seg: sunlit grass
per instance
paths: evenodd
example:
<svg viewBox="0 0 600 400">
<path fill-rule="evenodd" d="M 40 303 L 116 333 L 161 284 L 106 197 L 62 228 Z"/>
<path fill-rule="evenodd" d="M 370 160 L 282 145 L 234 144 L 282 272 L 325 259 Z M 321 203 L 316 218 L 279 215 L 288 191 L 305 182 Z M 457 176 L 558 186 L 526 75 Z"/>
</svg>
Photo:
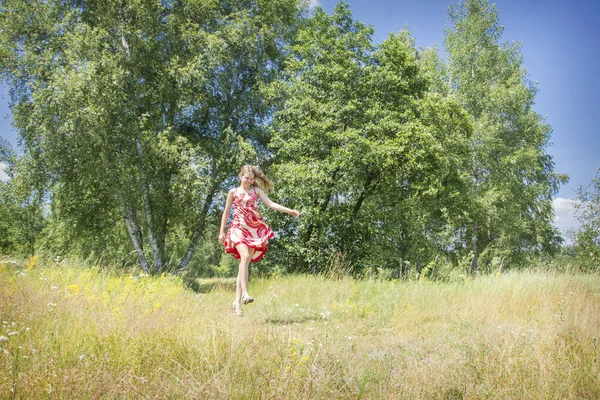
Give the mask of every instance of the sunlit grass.
<svg viewBox="0 0 600 400">
<path fill-rule="evenodd" d="M 38 260 L 29 260 L 20 266 L 0 264 L 0 392 L 4 398 L 189 398 L 507 398 L 600 398 L 600 278 L 596 275 L 557 274 L 528 272 L 479 277 L 452 283 L 335 279 L 311 276 L 294 276 L 252 281 L 249 288 L 257 302 L 244 307 L 244 318 L 236 317 L 230 308 L 234 293 L 233 279 L 203 280 L 193 285 L 197 294 L 177 276 L 151 277 L 136 273 L 119 275 L 92 268 L 84 269 L 70 264 L 40 266 Z"/>
</svg>

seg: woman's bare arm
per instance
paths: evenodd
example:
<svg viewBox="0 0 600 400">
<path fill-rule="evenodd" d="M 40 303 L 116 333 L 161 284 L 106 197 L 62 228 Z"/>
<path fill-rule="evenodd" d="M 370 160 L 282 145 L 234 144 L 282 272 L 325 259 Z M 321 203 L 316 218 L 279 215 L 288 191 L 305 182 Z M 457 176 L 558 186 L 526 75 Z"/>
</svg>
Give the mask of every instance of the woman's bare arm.
<svg viewBox="0 0 600 400">
<path fill-rule="evenodd" d="M 282 206 L 270 200 L 263 190 L 257 187 L 255 187 L 256 192 L 261 200 L 269 207 L 277 211 L 287 213 L 297 218 L 299 215 L 299 211 Z"/>
<path fill-rule="evenodd" d="M 233 202 L 234 193 L 235 189 L 233 189 L 229 191 L 226 202 L 225 209 L 222 216 L 220 229 L 219 238 L 218 238 L 221 243 L 223 243 L 225 238 L 225 234 L 224 232 L 226 223 L 230 213 L 232 204 Z"/>
</svg>

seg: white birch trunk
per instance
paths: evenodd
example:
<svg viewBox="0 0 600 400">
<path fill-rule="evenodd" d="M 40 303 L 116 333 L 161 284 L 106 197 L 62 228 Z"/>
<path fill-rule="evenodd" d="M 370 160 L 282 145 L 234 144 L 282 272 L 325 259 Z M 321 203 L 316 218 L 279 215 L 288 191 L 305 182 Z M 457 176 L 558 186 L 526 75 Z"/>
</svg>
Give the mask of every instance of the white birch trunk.
<svg viewBox="0 0 600 400">
<path fill-rule="evenodd" d="M 151 204 L 146 172 L 144 161 L 143 159 L 144 155 L 141 140 L 138 135 L 135 139 L 136 147 L 138 155 L 138 165 L 140 176 L 140 181 L 142 192 L 142 198 L 148 233 L 148 236 L 152 250 L 155 272 L 161 272 L 163 267 L 163 252 L 158 239 L 155 234 L 154 229 L 153 214 Z"/>
</svg>

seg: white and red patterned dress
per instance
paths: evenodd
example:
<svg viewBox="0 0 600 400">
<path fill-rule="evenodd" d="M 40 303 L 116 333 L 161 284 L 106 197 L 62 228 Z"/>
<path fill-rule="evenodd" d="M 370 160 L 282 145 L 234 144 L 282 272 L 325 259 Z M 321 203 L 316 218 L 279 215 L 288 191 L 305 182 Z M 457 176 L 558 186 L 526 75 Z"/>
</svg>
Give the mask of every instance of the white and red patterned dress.
<svg viewBox="0 0 600 400">
<path fill-rule="evenodd" d="M 249 248 L 256 249 L 251 261 L 257 262 L 265 255 L 267 248 L 268 240 L 274 237 L 274 234 L 269 226 L 265 222 L 259 211 L 257 206 L 258 196 L 253 186 L 249 193 L 240 188 L 236 188 L 234 196 L 234 214 L 233 219 L 227 231 L 224 243 L 226 251 L 239 259 L 240 255 L 236 247 L 240 243 L 244 244 Z"/>
</svg>

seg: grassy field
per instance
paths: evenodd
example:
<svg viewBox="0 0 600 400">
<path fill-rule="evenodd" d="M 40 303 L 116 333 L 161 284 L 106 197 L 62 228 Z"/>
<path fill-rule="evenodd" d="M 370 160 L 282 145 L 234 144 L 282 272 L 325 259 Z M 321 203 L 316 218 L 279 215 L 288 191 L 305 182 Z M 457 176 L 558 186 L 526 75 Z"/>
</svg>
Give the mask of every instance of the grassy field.
<svg viewBox="0 0 600 400">
<path fill-rule="evenodd" d="M 234 293 L 234 280 L 200 280 L 196 293 L 174 276 L 119 275 L 96 269 L 84 269 L 68 264 L 39 266 L 31 259 L 27 265 L 0 264 L 0 398 L 127 399 L 181 398 L 204 399 L 386 398 L 461 399 L 539 399 L 600 398 L 600 276 L 533 272 L 509 273 L 450 283 L 339 279 L 310 276 L 295 276 L 252 280 L 249 288 L 257 302 L 244 307 L 245 317 L 236 317 L 230 308 Z"/>
</svg>

